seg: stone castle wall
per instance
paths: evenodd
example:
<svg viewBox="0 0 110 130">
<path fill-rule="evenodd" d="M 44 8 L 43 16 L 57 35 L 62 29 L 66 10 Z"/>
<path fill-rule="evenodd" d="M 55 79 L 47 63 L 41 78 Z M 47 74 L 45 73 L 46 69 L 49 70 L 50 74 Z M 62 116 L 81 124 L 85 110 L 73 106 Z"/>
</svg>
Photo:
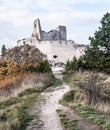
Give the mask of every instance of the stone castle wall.
<svg viewBox="0 0 110 130">
<path fill-rule="evenodd" d="M 57 27 L 57 28 L 52 30 L 48 32 L 43 31 L 40 24 L 40 20 L 39 19 L 35 19 L 37 20 L 34 20 L 33 26 L 33 30 L 32 37 L 35 37 L 39 40 L 44 41 L 49 40 L 47 41 L 54 40 L 67 40 L 66 31 L 66 27 L 65 26 L 61 26 L 61 25 Z"/>
<path fill-rule="evenodd" d="M 59 26 L 54 30 L 52 30 L 48 32 L 42 31 L 40 23 L 40 20 L 38 19 L 36 19 L 33 24 L 33 30 L 32 37 L 28 38 L 25 38 L 21 40 L 18 40 L 17 43 L 18 46 L 25 44 L 33 45 L 37 47 L 42 53 L 46 55 L 48 60 L 51 63 L 49 64 L 54 64 L 55 62 L 55 64 L 59 62 L 65 63 L 69 60 L 71 60 L 75 57 L 79 58 L 81 54 L 80 53 L 81 48 L 83 51 L 85 48 L 85 46 L 76 44 L 71 40 L 67 40 L 66 27 L 64 26 Z"/>
<path fill-rule="evenodd" d="M 32 42 L 28 42 L 29 45 L 33 45 L 37 47 L 42 53 L 46 55 L 48 60 L 53 63 L 57 63 L 60 62 L 65 63 L 69 60 L 72 60 L 74 56 L 78 58 L 79 58 L 81 54 L 80 55 L 80 50 L 86 48 L 83 46 L 77 46 L 71 41 L 61 41 L 57 40 L 59 41 L 38 41 L 31 43 Z M 24 43 L 20 42 L 19 41 L 18 46 L 23 45 L 23 44 Z"/>
<path fill-rule="evenodd" d="M 66 27 L 64 26 L 58 26 L 57 28 L 48 32 L 42 31 L 41 30 L 42 39 L 40 39 L 44 41 L 48 40 L 48 41 L 52 40 L 56 41 L 57 40 L 62 40 L 66 41 L 67 40 L 66 35 Z"/>
</svg>

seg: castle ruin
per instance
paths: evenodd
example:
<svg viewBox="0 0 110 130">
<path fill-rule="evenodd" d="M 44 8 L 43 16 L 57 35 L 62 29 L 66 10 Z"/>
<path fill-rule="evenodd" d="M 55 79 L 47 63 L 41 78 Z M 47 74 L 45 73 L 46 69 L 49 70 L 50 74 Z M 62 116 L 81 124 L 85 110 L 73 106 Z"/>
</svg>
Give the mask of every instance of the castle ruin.
<svg viewBox="0 0 110 130">
<path fill-rule="evenodd" d="M 67 40 L 66 35 L 66 27 L 64 26 L 59 26 L 55 29 L 48 32 L 42 31 L 40 23 L 40 20 L 38 19 L 36 19 L 33 24 L 33 28 L 34 26 L 33 30 L 32 37 L 36 37 L 38 40 L 45 41 L 50 41 L 61 40 L 65 40 L 66 41 Z"/>
<path fill-rule="evenodd" d="M 83 50 L 85 49 L 85 45 L 83 45 L 75 44 L 75 42 L 71 40 L 67 40 L 66 26 L 59 26 L 55 29 L 48 32 L 43 31 L 40 24 L 40 20 L 39 19 L 35 19 L 33 25 L 33 32 L 30 38 L 25 38 L 21 40 L 18 40 L 17 43 L 18 46 L 25 44 L 33 45 L 37 47 L 42 53 L 46 55 L 48 60 L 51 65 L 59 63 L 61 63 L 65 64 L 68 60 L 72 60 L 74 56 L 78 58 L 81 54 L 80 55 L 80 50 L 83 49 Z"/>
</svg>

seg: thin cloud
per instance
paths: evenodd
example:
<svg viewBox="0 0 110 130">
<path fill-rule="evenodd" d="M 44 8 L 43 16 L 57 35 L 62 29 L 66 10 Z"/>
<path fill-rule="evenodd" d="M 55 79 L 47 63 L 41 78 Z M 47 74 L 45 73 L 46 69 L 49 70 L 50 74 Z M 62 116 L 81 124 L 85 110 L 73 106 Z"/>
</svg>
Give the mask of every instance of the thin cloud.
<svg viewBox="0 0 110 130">
<path fill-rule="evenodd" d="M 16 41 L 21 38 L 26 37 L 30 37 L 33 27 L 33 20 L 39 17 L 41 20 L 42 28 L 47 31 L 48 31 L 53 28 L 60 24 L 63 25 L 67 25 L 68 39 L 72 39 L 79 43 L 88 43 L 88 39 L 89 35 L 93 35 L 93 34 L 96 29 L 100 24 L 100 20 L 105 12 L 109 11 L 110 0 L 91 0 L 93 1 L 85 0 L 54 0 L 25 0 L 21 0 L 23 1 L 15 0 L 17 1 L 9 0 L 0 0 L 0 27 L 2 31 L 0 33 L 0 38 L 1 43 L 7 44 L 8 43 L 16 45 Z M 6 25 L 2 23 L 7 23 L 7 29 L 6 27 L 5 29 Z M 10 30 L 8 29 L 10 25 L 11 29 Z M 84 10 L 81 10 L 83 6 Z M 91 10 L 88 10 L 90 6 Z M 5 30 L 8 30 L 8 32 Z M 9 34 L 10 31 L 10 35 Z"/>
</svg>

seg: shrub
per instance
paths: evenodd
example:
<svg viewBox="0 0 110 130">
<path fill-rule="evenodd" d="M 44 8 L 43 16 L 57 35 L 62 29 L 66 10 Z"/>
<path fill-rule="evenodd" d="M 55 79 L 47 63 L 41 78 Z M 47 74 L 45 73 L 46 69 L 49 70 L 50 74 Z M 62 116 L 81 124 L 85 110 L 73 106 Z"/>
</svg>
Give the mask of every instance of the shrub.
<svg viewBox="0 0 110 130">
<path fill-rule="evenodd" d="M 75 92 L 76 91 L 72 90 L 70 91 L 65 94 L 64 93 L 63 100 L 65 100 L 66 102 L 70 102 L 74 100 Z"/>
</svg>

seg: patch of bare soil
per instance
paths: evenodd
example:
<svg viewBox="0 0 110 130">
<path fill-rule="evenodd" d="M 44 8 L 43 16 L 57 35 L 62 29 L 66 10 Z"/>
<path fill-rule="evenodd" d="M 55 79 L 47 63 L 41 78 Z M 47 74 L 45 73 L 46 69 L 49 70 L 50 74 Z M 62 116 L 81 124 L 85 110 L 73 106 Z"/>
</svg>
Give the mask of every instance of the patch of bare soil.
<svg viewBox="0 0 110 130">
<path fill-rule="evenodd" d="M 65 84 L 64 84 L 60 86 L 57 87 L 57 89 L 56 87 L 54 91 L 50 93 L 51 92 L 42 93 L 43 98 L 44 96 L 45 101 L 41 108 L 41 119 L 44 123 L 43 130 L 63 130 L 63 129 L 60 122 L 59 118 L 56 112 L 56 110 L 60 108 L 61 110 L 62 106 L 60 104 L 59 106 L 59 101 L 66 92 L 69 91 L 69 86 Z"/>
</svg>

